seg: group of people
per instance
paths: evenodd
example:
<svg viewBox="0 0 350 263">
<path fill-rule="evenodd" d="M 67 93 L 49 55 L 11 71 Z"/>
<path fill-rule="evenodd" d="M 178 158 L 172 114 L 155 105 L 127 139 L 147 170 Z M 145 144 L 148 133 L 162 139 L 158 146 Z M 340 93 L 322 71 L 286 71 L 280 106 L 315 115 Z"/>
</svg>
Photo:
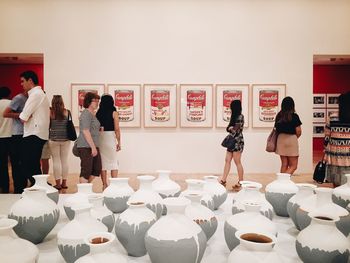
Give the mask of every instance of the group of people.
<svg viewBox="0 0 350 263">
<path fill-rule="evenodd" d="M 350 91 L 339 96 L 339 114 L 335 116 L 330 116 L 325 127 L 325 141 L 324 159 L 327 163 L 326 170 L 326 182 L 331 183 L 336 187 L 346 182 L 345 174 L 350 174 Z M 281 163 L 280 172 L 293 175 L 296 170 L 298 165 L 299 151 L 298 139 L 302 133 L 301 127 L 302 123 L 298 115 L 295 110 L 295 104 L 293 99 L 289 96 L 282 99 L 281 109 L 276 116 L 274 126 L 278 134 L 275 153 L 280 156 Z M 232 159 L 237 167 L 238 181 L 233 187 L 233 191 L 240 189 L 244 171 L 241 161 L 241 157 L 244 147 L 243 131 L 244 121 L 241 103 L 239 100 L 231 101 L 230 107 L 232 112 L 230 121 L 226 130 L 233 137 L 233 142 L 227 149 L 225 161 L 224 171 L 220 181 L 222 185 L 226 186 L 226 181 L 230 171 Z"/>
<path fill-rule="evenodd" d="M 68 167 L 68 156 L 72 146 L 67 133 L 68 122 L 71 118 L 71 113 L 65 106 L 61 95 L 54 95 L 51 102 L 51 107 L 44 91 L 38 84 L 38 75 L 32 71 L 25 71 L 19 77 L 24 91 L 10 100 L 11 90 L 6 87 L 0 87 L 0 192 L 9 193 L 9 184 L 8 159 L 10 158 L 14 188 L 14 193 L 22 193 L 23 189 L 34 184 L 33 175 L 40 174 L 48 172 L 48 161 L 50 152 L 52 158 L 55 183 L 54 187 L 59 190 L 67 188 Z M 109 94 L 103 95 L 99 104 L 99 96 L 94 93 L 88 92 L 84 100 L 84 110 L 79 118 L 80 132 L 76 142 L 81 162 L 80 182 L 91 182 L 95 176 L 102 176 L 103 188 L 107 187 L 107 170 L 111 170 L 111 176 L 116 177 L 118 173 L 118 164 L 117 153 L 121 148 L 121 140 L 118 116 L 114 103 L 113 97 Z M 99 110 L 94 114 L 99 105 Z"/>
</svg>

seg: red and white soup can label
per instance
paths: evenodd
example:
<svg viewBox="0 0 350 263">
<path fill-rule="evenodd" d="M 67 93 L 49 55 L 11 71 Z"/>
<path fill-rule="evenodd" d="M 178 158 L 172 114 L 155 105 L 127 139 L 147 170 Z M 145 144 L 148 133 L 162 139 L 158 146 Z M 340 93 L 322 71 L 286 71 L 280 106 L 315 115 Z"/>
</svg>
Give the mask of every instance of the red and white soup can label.
<svg viewBox="0 0 350 263">
<path fill-rule="evenodd" d="M 206 117 L 206 91 L 204 90 L 188 90 L 187 93 L 187 120 L 191 122 L 200 122 L 205 121 Z"/>
<path fill-rule="evenodd" d="M 279 97 L 278 99 L 279 94 L 278 90 L 260 90 L 259 93 L 259 119 L 264 122 L 274 122 L 276 116 L 278 112 L 278 107 Z"/>
<path fill-rule="evenodd" d="M 84 109 L 83 105 L 84 101 L 85 95 L 89 92 L 97 94 L 99 93 L 95 90 L 92 90 L 84 89 L 82 90 L 78 90 L 78 97 L 79 113 L 81 113 Z"/>
<path fill-rule="evenodd" d="M 168 90 L 151 90 L 151 120 L 157 122 L 164 122 L 169 120 L 170 118 L 170 91 Z"/>
<path fill-rule="evenodd" d="M 242 103 L 242 91 L 240 90 L 224 90 L 223 93 L 223 108 L 222 117 L 224 121 L 228 122 L 230 121 L 231 113 L 230 105 L 232 101 L 236 100 L 240 100 Z"/>
<path fill-rule="evenodd" d="M 115 104 L 119 117 L 119 121 L 124 122 L 128 122 L 133 120 L 134 118 L 134 91 L 132 90 L 115 90 Z"/>
</svg>

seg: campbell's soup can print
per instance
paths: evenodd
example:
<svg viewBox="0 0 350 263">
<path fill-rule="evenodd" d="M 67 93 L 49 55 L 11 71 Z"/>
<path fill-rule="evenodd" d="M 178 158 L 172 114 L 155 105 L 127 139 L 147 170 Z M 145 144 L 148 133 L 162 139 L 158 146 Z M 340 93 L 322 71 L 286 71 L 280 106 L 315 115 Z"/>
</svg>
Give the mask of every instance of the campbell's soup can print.
<svg viewBox="0 0 350 263">
<path fill-rule="evenodd" d="M 238 90 L 224 90 L 223 93 L 223 109 L 222 116 L 224 121 L 229 122 L 231 117 L 231 112 L 230 105 L 233 100 L 240 100 L 242 103 L 242 91 Z"/>
<path fill-rule="evenodd" d="M 78 97 L 79 113 L 81 113 L 84 109 L 83 104 L 85 96 L 88 92 L 91 92 L 97 94 L 99 93 L 95 90 L 89 90 L 85 89 L 83 90 L 79 90 L 78 93 Z"/>
<path fill-rule="evenodd" d="M 134 118 L 134 91 L 132 90 L 115 90 L 115 106 L 117 110 L 119 117 L 119 121 L 122 122 L 129 122 L 133 120 Z"/>
<path fill-rule="evenodd" d="M 151 120 L 157 122 L 162 122 L 169 121 L 170 119 L 170 91 L 168 90 L 151 90 Z"/>
<path fill-rule="evenodd" d="M 278 90 L 260 90 L 259 93 L 259 119 L 264 122 L 274 122 L 276 116 L 278 112 L 278 103 L 279 99 L 278 98 L 279 94 Z"/>
<path fill-rule="evenodd" d="M 204 90 L 188 90 L 187 93 L 187 120 L 191 122 L 200 122 L 205 121 L 206 117 L 206 91 Z"/>
</svg>

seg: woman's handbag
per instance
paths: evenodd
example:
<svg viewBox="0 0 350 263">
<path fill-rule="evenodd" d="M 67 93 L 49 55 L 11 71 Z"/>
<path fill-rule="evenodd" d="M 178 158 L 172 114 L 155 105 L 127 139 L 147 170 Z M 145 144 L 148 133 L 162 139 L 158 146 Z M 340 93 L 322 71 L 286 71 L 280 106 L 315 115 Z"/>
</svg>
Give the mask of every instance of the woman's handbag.
<svg viewBox="0 0 350 263">
<path fill-rule="evenodd" d="M 326 162 L 322 159 L 323 160 L 319 161 L 314 170 L 313 176 L 313 180 L 317 182 L 318 183 L 322 184 L 324 182 L 326 174 Z"/>
<path fill-rule="evenodd" d="M 224 139 L 221 144 L 224 147 L 229 149 L 233 149 L 235 145 L 235 138 L 234 140 L 235 134 L 233 134 L 229 133 Z"/>
<path fill-rule="evenodd" d="M 73 123 L 71 114 L 69 110 L 68 109 L 68 113 L 67 130 L 67 136 L 70 141 L 75 141 L 77 138 L 77 136 L 75 128 Z"/>
<path fill-rule="evenodd" d="M 73 145 L 72 152 L 74 156 L 79 157 L 79 151 L 77 145 L 77 141 L 75 141 Z"/>
<path fill-rule="evenodd" d="M 277 130 L 274 127 L 267 139 L 266 147 L 266 151 L 269 152 L 275 152 L 277 144 L 277 140 L 278 134 Z"/>
</svg>

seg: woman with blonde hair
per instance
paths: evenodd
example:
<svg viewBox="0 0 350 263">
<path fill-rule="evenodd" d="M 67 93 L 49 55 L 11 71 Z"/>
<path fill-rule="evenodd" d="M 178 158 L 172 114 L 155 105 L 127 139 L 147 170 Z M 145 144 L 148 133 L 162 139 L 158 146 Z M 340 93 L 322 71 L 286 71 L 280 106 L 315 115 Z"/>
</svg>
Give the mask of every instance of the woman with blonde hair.
<svg viewBox="0 0 350 263">
<path fill-rule="evenodd" d="M 50 114 L 49 146 L 51 151 L 53 164 L 53 170 L 56 183 L 55 188 L 59 190 L 67 188 L 68 164 L 68 158 L 70 147 L 70 142 L 68 138 L 67 129 L 68 117 L 71 116 L 70 111 L 66 109 L 61 95 L 54 95 L 51 103 Z"/>
</svg>

